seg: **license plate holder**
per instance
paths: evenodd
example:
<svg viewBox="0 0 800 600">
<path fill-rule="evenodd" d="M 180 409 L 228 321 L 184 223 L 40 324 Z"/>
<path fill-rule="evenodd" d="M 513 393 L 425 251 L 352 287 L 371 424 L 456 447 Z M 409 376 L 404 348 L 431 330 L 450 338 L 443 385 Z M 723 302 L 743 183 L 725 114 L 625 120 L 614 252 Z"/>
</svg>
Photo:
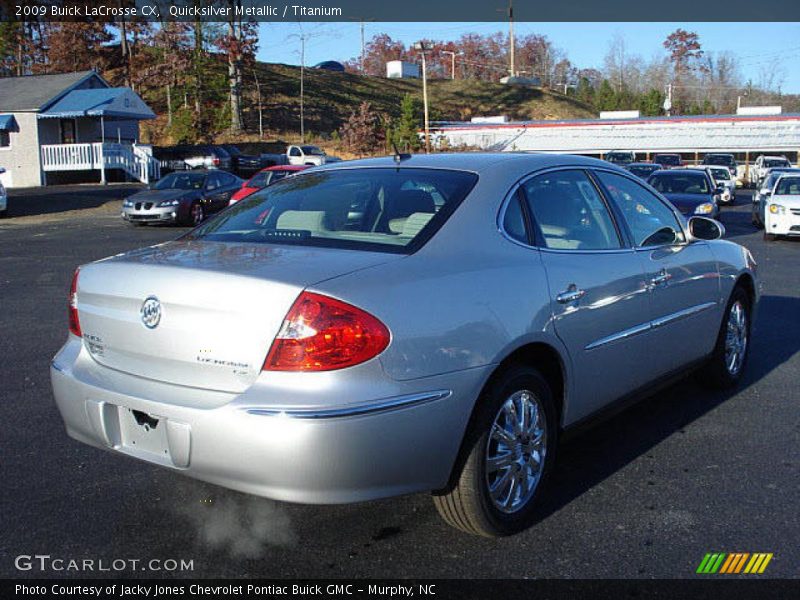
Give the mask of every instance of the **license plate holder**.
<svg viewBox="0 0 800 600">
<path fill-rule="evenodd" d="M 138 455 L 153 461 L 165 463 L 171 463 L 167 432 L 167 419 L 165 418 L 124 407 L 119 407 L 120 439 L 122 448 L 130 454 Z"/>
</svg>

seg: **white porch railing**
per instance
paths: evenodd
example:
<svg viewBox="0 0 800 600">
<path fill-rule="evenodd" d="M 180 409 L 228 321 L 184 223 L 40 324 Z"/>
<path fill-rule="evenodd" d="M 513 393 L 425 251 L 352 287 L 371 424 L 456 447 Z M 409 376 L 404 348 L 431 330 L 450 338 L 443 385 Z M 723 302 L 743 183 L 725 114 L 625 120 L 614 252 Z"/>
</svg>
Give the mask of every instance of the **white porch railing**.
<svg viewBox="0 0 800 600">
<path fill-rule="evenodd" d="M 45 172 L 61 171 L 122 169 L 132 177 L 144 183 L 149 183 L 160 178 L 160 163 L 154 159 L 148 147 L 126 144 L 97 142 L 93 143 L 61 144 L 47 145 L 41 146 L 42 167 Z"/>
</svg>

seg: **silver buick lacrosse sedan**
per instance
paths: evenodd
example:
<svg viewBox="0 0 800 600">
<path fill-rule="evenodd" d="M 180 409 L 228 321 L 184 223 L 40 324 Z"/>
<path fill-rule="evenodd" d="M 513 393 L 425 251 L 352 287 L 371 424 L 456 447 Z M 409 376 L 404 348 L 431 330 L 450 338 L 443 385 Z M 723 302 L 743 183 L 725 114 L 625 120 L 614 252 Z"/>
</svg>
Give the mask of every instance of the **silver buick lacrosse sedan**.
<svg viewBox="0 0 800 600">
<path fill-rule="evenodd" d="M 50 368 L 54 395 L 69 435 L 79 441 L 163 466 L 221 486 L 284 501 L 307 503 L 345 503 L 429 490 L 442 517 L 456 528 L 486 536 L 510 535 L 531 525 L 555 460 L 559 435 L 618 401 L 641 396 L 691 369 L 702 369 L 702 381 L 721 387 L 735 386 L 745 368 L 759 288 L 754 259 L 745 248 L 724 240 L 722 224 L 699 216 L 688 220 L 642 180 L 606 162 L 572 156 L 504 153 L 388 157 L 335 164 L 289 177 L 234 205 L 178 240 L 83 265 L 75 273 L 69 295 L 69 337 Z"/>
</svg>

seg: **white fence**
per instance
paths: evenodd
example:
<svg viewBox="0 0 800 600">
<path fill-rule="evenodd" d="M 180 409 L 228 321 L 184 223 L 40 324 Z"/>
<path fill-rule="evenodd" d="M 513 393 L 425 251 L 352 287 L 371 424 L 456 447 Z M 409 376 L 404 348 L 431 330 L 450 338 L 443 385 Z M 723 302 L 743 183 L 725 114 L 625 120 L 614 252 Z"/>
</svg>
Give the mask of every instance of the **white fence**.
<svg viewBox="0 0 800 600">
<path fill-rule="evenodd" d="M 105 169 L 120 169 L 139 181 L 146 183 L 160 178 L 160 165 L 152 156 L 147 146 L 97 142 L 93 143 L 62 144 L 46 145 L 41 146 L 42 169 L 47 172 L 60 171 L 99 170 L 104 173 Z"/>
</svg>

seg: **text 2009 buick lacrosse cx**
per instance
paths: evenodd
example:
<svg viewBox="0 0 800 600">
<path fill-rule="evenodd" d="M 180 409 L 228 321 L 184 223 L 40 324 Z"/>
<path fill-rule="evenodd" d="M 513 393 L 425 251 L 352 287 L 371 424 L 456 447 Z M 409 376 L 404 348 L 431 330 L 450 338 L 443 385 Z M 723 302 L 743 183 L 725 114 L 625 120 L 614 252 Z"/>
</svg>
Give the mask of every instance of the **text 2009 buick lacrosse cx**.
<svg viewBox="0 0 800 600">
<path fill-rule="evenodd" d="M 559 434 L 617 400 L 629 399 L 695 366 L 703 369 L 703 380 L 722 386 L 736 385 L 745 366 L 759 287 L 754 260 L 744 247 L 720 239 L 723 226 L 706 218 L 685 219 L 648 185 L 613 165 L 584 157 L 508 153 L 388 157 L 332 165 L 287 178 L 239 203 L 178 240 L 84 265 L 75 274 L 69 297 L 69 339 L 51 363 L 53 391 L 69 435 L 81 441 L 167 467 L 215 484 L 275 499 L 305 503 L 351 502 L 429 490 L 442 517 L 453 526 L 487 536 L 509 535 L 531 525 L 536 504 L 553 465 Z"/>
</svg>

